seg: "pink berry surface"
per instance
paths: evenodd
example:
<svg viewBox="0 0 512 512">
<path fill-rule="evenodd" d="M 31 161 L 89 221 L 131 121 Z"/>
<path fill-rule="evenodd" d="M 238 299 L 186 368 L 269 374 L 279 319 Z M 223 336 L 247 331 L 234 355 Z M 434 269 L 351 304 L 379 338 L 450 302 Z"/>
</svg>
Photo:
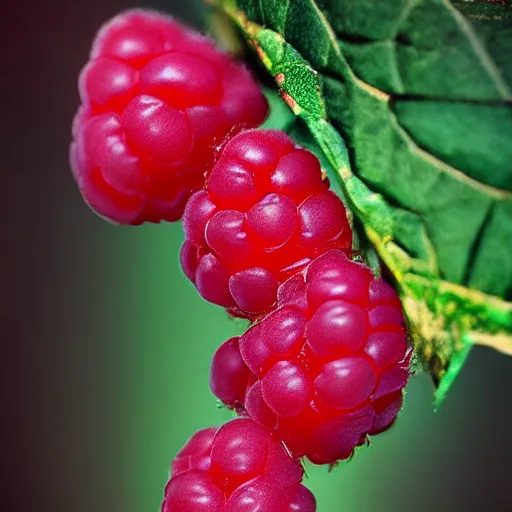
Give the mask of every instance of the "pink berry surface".
<svg viewBox="0 0 512 512">
<path fill-rule="evenodd" d="M 79 90 L 82 103 L 75 118 L 70 156 L 73 173 L 83 197 L 90 207 L 103 217 L 115 223 L 130 224 L 178 220 L 191 193 L 202 186 L 205 172 L 212 161 L 215 148 L 229 134 L 246 127 L 258 126 L 267 116 L 267 103 L 248 71 L 214 46 L 212 41 L 165 15 L 156 12 L 136 9 L 119 14 L 104 25 L 94 40 L 89 61 L 82 70 L 79 80 Z"/>
<path fill-rule="evenodd" d="M 241 356 L 239 348 L 238 337 L 233 337 L 224 342 L 217 350 L 214 355 L 212 360 L 210 372 L 210 387 L 214 395 L 231 409 L 236 409 L 243 405 L 248 380 L 252 375 Z"/>
<path fill-rule="evenodd" d="M 194 283 L 202 297 L 209 301 L 229 309 L 233 315 L 254 319 L 275 307 L 279 285 L 310 262 L 315 257 L 330 249 L 351 250 L 352 234 L 343 204 L 335 194 L 328 190 L 329 182 L 322 174 L 319 161 L 311 152 L 294 144 L 282 131 L 253 129 L 240 133 L 226 143 L 207 178 L 203 190 L 197 192 L 188 200 L 183 219 L 185 238 L 181 255 L 184 272 Z"/>
<path fill-rule="evenodd" d="M 400 301 L 392 287 L 380 278 L 376 277 L 366 265 L 352 261 L 342 251 L 331 250 L 318 257 L 307 267 L 279 287 L 277 309 L 250 327 L 241 337 L 229 340 L 231 351 L 221 351 L 231 362 L 223 361 L 223 367 L 237 370 L 212 373 L 211 387 L 214 393 L 236 381 L 236 399 L 240 401 L 244 393 L 242 412 L 276 433 L 295 456 L 306 456 L 316 464 L 329 464 L 350 457 L 356 447 L 365 443 L 369 436 L 382 432 L 392 425 L 401 407 L 403 391 L 408 379 L 410 354 Z M 240 357 L 247 366 L 245 371 L 240 364 Z M 240 354 L 234 350 L 238 345 Z M 245 389 L 241 381 L 245 378 Z"/>
<path fill-rule="evenodd" d="M 310 491 L 301 484 L 303 469 L 299 462 L 290 456 L 281 442 L 277 441 L 273 434 L 249 418 L 237 418 L 226 423 L 218 429 L 210 428 L 197 432 L 177 455 L 171 466 L 171 473 L 169 481 L 165 489 L 161 512 L 315 512 L 316 502 Z"/>
</svg>

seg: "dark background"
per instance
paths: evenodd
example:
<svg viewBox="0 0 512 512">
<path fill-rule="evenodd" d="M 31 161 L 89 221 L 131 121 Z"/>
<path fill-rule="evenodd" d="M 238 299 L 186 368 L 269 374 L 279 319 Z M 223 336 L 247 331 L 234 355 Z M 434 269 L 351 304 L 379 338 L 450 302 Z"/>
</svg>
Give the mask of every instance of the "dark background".
<svg viewBox="0 0 512 512">
<path fill-rule="evenodd" d="M 93 511 L 157 512 L 169 462 L 194 429 L 223 421 L 227 414 L 217 411 L 207 388 L 208 363 L 215 346 L 242 327 L 214 307 L 203 303 L 180 275 L 177 256 L 181 234 L 179 225 L 116 228 L 100 220 L 85 206 L 70 175 L 67 158 L 71 121 L 78 104 L 76 77 L 87 58 L 90 42 L 99 25 L 122 9 L 150 3 L 116 1 L 68 2 L 54 0 L 44 3 L 11 3 L 3 9 L 1 39 L 0 126 L 0 165 L 6 200 L 2 226 L 2 369 L 1 373 L 3 498 L 0 510 L 35 512 Z M 432 387 L 426 376 L 413 377 L 399 424 L 367 450 L 329 475 L 324 468 L 310 468 L 310 485 L 319 497 L 319 512 L 340 511 L 354 512 L 418 510 L 424 511 L 512 510 L 512 443 L 510 439 L 512 375 L 512 360 L 486 349 L 475 349 L 441 412 L 432 413 Z M 205 26 L 205 13 L 199 0 L 152 3 L 199 27 Z"/>
</svg>

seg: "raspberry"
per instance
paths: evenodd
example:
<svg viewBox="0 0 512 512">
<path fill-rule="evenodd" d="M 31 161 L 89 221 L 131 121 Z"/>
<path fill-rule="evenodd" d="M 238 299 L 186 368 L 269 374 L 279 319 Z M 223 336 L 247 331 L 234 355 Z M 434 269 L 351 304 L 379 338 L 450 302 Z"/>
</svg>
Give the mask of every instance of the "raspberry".
<svg viewBox="0 0 512 512">
<path fill-rule="evenodd" d="M 182 26 L 171 18 L 151 11 L 130 10 L 115 17 L 104 25 L 94 41 L 89 61 L 80 74 L 79 87 L 82 103 L 74 122 L 70 159 L 74 175 L 85 201 L 100 215 L 114 222 L 133 225 L 145 222 L 174 221 L 181 217 L 186 201 L 192 192 L 202 187 L 205 169 L 211 164 L 215 147 L 231 132 L 246 127 L 258 126 L 267 114 L 267 103 L 246 69 L 215 48 L 210 40 Z"/>
<path fill-rule="evenodd" d="M 243 400 L 246 413 L 257 422 L 275 431 L 295 456 L 306 456 L 313 462 L 319 464 L 331 463 L 350 457 L 355 447 L 364 444 L 368 436 L 384 431 L 393 423 L 402 403 L 402 391 L 407 381 L 410 355 L 400 301 L 393 289 L 381 279 L 375 277 L 367 266 L 350 260 L 342 251 L 332 250 L 315 259 L 308 267 L 281 285 L 278 292 L 278 308 L 255 324 L 238 339 L 229 340 L 230 351 L 221 348 L 229 362 L 223 361 L 223 368 L 235 368 L 236 372 L 213 372 L 212 391 L 216 391 L 236 382 L 231 399 Z M 245 378 L 245 386 L 240 382 L 245 370 L 240 368 L 240 356 L 253 374 Z M 239 345 L 240 355 L 234 352 Z"/>
<path fill-rule="evenodd" d="M 300 483 L 304 472 L 298 461 L 291 458 L 281 443 L 276 441 L 271 433 L 248 418 L 239 418 L 230 421 L 218 429 L 210 428 L 197 432 L 179 453 L 171 466 L 171 477 L 166 487 L 161 512 L 260 512 L 314 512 L 317 505 L 312 494 Z"/>
<path fill-rule="evenodd" d="M 193 281 L 202 297 L 209 301 L 230 309 L 233 315 L 245 317 L 253 320 L 274 306 L 279 285 L 322 252 L 334 248 L 350 250 L 352 241 L 352 235 L 343 204 L 329 189 L 328 179 L 323 179 L 319 161 L 311 152 L 297 146 L 281 131 L 263 130 L 248 130 L 233 137 L 223 148 L 213 168 L 207 177 L 204 189 L 195 193 L 187 204 L 183 219 L 185 238 L 181 254 L 182 266 L 187 277 Z"/>
</svg>

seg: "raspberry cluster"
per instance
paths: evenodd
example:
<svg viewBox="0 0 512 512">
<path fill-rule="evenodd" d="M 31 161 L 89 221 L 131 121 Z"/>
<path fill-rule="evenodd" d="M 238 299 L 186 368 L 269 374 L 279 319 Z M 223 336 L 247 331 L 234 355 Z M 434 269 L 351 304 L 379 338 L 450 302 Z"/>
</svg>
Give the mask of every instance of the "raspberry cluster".
<svg viewBox="0 0 512 512">
<path fill-rule="evenodd" d="M 128 224 L 178 220 L 191 193 L 202 186 L 205 170 L 212 160 L 215 147 L 228 133 L 261 124 L 267 113 L 267 102 L 247 70 L 217 49 L 209 39 L 185 28 L 168 16 L 141 10 L 130 10 L 112 19 L 100 30 L 93 44 L 89 61 L 80 74 L 79 87 L 82 104 L 75 119 L 70 157 L 74 175 L 85 200 L 97 213 L 114 222 Z"/>
<path fill-rule="evenodd" d="M 299 462 L 290 458 L 282 443 L 276 440 L 274 435 L 248 418 L 239 418 L 230 421 L 218 429 L 208 428 L 197 432 L 177 455 L 171 466 L 171 477 L 165 489 L 161 512 L 189 511 L 200 512 L 256 512 L 260 511 L 273 512 L 314 512 L 316 508 L 315 500 L 312 494 L 300 483 L 303 475 L 303 469 Z"/>
<path fill-rule="evenodd" d="M 238 409 L 269 429 L 274 430 L 295 456 L 306 456 L 316 464 L 331 464 L 352 454 L 355 447 L 364 443 L 368 437 L 387 429 L 393 422 L 402 404 L 402 390 L 408 378 L 409 353 L 400 302 L 393 289 L 381 279 L 375 277 L 367 266 L 350 260 L 343 252 L 333 250 L 325 253 L 283 284 L 278 290 L 278 307 L 238 338 L 230 338 L 218 349 L 213 358 L 210 382 L 213 393 L 230 407 Z"/>
<path fill-rule="evenodd" d="M 178 220 L 182 215 L 185 238 L 181 251 L 182 269 L 204 299 L 226 308 L 231 315 L 248 319 L 252 324 L 243 335 L 226 340 L 213 355 L 209 384 L 214 395 L 241 416 L 220 427 L 201 430 L 191 438 L 172 463 L 161 512 L 315 512 L 316 504 L 312 494 L 301 483 L 303 472 L 298 458 L 306 457 L 316 464 L 333 464 L 352 455 L 355 448 L 392 425 L 401 407 L 403 391 L 409 376 L 410 353 L 401 305 L 395 290 L 352 253 L 352 232 L 343 203 L 331 190 L 317 158 L 280 131 L 255 129 L 265 118 L 268 105 L 248 72 L 205 38 L 164 15 L 134 9 L 118 16 L 101 28 L 80 79 L 82 105 L 74 121 L 71 160 L 74 176 L 87 203 L 99 214 L 114 222 L 129 224 Z"/>
<path fill-rule="evenodd" d="M 185 209 L 183 224 L 186 239 L 182 247 L 182 265 L 185 273 L 195 284 L 201 296 L 207 300 L 230 309 L 233 314 L 253 319 L 270 310 L 275 304 L 279 285 L 318 255 L 330 248 L 350 249 L 352 245 L 352 234 L 343 204 L 337 196 L 328 190 L 329 182 L 323 177 L 318 159 L 310 152 L 295 145 L 283 132 L 275 130 L 249 130 L 233 137 L 224 146 L 207 178 L 203 189 L 192 196 Z"/>
</svg>

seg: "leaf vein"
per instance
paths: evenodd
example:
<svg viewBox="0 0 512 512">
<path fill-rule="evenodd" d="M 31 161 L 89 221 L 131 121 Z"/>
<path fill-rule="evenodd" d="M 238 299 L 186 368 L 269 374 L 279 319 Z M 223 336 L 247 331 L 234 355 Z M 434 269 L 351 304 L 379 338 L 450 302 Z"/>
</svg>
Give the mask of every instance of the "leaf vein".
<svg viewBox="0 0 512 512">
<path fill-rule="evenodd" d="M 464 183 L 472 188 L 480 191 L 498 200 L 504 200 L 508 198 L 512 198 L 512 191 L 505 190 L 482 183 L 464 173 L 460 170 L 443 161 L 431 153 L 420 147 L 408 132 L 399 122 L 394 111 L 389 108 L 392 121 L 404 140 L 415 153 L 421 158 L 430 163 L 441 171 L 451 176 L 458 181 Z"/>
<path fill-rule="evenodd" d="M 452 14 L 462 31 L 466 36 L 473 49 L 478 56 L 489 76 L 493 81 L 498 91 L 504 99 L 512 100 L 512 94 L 499 69 L 486 50 L 483 44 L 471 26 L 460 12 L 447 0 L 442 0 L 446 7 Z"/>
</svg>

